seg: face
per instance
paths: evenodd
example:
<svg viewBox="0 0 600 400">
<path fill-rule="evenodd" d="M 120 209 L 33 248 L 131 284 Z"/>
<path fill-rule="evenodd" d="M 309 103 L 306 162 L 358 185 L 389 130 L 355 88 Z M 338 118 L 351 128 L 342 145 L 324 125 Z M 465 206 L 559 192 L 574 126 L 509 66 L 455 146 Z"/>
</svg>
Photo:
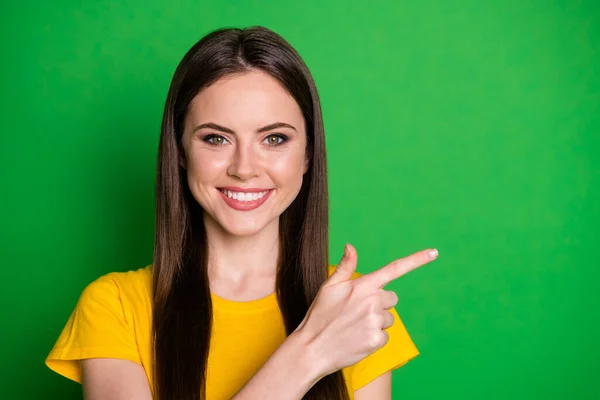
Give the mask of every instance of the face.
<svg viewBox="0 0 600 400">
<path fill-rule="evenodd" d="M 306 152 L 307 139 L 304 119 L 298 105 L 277 80 L 264 72 L 254 71 L 228 76 L 201 91 L 190 104 L 184 124 L 182 143 L 184 154 L 180 163 L 187 171 L 188 184 L 194 197 L 204 210 L 206 223 L 215 222 L 227 232 L 234 235 L 252 235 L 258 233 L 270 224 L 277 223 L 279 217 L 298 195 L 309 164 Z"/>
</svg>

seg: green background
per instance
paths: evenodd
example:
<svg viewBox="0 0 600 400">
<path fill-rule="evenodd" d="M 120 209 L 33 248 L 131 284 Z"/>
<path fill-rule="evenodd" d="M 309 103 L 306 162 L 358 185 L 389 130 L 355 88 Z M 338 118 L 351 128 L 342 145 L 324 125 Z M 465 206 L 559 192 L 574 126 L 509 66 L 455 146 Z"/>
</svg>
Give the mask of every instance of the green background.
<svg viewBox="0 0 600 400">
<path fill-rule="evenodd" d="M 49 371 L 43 362 L 85 285 L 106 272 L 136 269 L 151 262 L 153 239 L 153 184 L 161 113 L 172 74 L 182 56 L 201 36 L 218 27 L 264 25 L 283 35 L 300 52 L 312 71 L 321 94 L 327 137 L 331 201 L 331 263 L 337 262 L 345 242 L 353 243 L 359 252 L 359 272 L 370 272 L 392 260 L 426 247 L 438 247 L 440 259 L 388 285 L 400 295 L 397 308 L 422 355 L 394 373 L 394 399 L 591 399 L 600 397 L 599 249 L 600 197 L 600 1 L 416 1 L 412 2 L 280 1 L 40 1 L 2 3 L 0 15 L 2 56 L 0 124 L 1 217 L 1 399 L 78 399 L 81 387 Z"/>
</svg>

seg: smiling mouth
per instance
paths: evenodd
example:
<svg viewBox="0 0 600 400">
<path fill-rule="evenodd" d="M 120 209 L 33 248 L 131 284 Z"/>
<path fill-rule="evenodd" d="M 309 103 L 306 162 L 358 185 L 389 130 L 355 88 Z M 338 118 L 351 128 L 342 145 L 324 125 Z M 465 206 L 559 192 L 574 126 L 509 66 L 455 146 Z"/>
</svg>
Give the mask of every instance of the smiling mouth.
<svg viewBox="0 0 600 400">
<path fill-rule="evenodd" d="M 258 192 L 255 191 L 251 192 L 240 192 L 224 189 L 218 188 L 224 195 L 231 199 L 236 200 L 240 202 L 252 202 L 261 199 L 268 194 L 271 189 L 266 190 Z"/>
</svg>

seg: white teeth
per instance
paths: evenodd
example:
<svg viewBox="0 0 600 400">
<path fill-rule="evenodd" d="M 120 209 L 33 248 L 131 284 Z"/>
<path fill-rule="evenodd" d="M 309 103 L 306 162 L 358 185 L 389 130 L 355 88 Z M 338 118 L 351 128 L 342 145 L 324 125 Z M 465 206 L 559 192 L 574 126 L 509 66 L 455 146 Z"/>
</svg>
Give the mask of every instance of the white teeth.
<svg viewBox="0 0 600 400">
<path fill-rule="evenodd" d="M 246 192 L 247 193 L 241 192 L 234 192 L 227 190 L 220 190 L 229 197 L 239 201 L 245 202 L 258 200 L 268 193 L 268 190 L 263 192 L 256 192 L 252 193 Z"/>
</svg>

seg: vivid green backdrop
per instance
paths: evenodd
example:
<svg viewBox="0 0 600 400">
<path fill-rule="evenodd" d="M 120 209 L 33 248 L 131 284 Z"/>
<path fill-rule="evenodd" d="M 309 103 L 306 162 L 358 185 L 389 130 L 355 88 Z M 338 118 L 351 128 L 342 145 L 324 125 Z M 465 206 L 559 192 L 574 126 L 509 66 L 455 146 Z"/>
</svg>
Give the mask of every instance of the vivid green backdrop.
<svg viewBox="0 0 600 400">
<path fill-rule="evenodd" d="M 337 262 L 345 242 L 353 242 L 359 253 L 359 272 L 369 272 L 394 259 L 426 247 L 438 247 L 439 260 L 389 285 L 400 297 L 397 308 L 422 355 L 394 373 L 394 399 L 591 399 L 600 397 L 599 249 L 600 197 L 600 2 L 596 1 L 320 1 L 52 1 L 39 1 L 2 3 L 0 15 L 1 49 L 0 165 L 2 189 L 1 204 L 1 399 L 80 399 L 80 387 L 46 369 L 43 361 L 86 284 L 104 273 L 138 268 L 151 262 L 153 234 L 153 196 L 154 170 L 162 108 L 173 70 L 187 49 L 202 36 L 217 27 L 263 25 L 280 33 L 297 48 L 313 72 L 322 97 L 330 169 L 331 263 Z"/>
</svg>

